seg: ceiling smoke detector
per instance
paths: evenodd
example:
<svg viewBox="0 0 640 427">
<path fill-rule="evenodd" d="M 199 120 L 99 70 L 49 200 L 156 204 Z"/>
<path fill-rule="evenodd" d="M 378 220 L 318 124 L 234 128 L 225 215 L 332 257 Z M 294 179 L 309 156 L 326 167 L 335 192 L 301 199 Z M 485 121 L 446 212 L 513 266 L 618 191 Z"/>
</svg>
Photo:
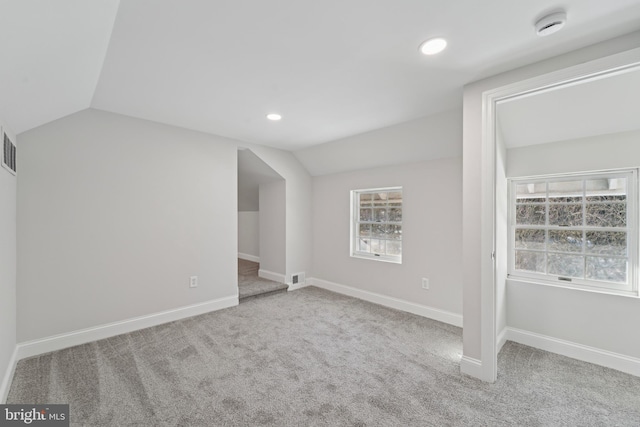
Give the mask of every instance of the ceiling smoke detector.
<svg viewBox="0 0 640 427">
<path fill-rule="evenodd" d="M 567 18 L 566 14 L 563 10 L 562 12 L 558 12 L 545 16 L 537 21 L 535 25 L 536 34 L 541 37 L 550 35 L 560 30 L 565 26 Z"/>
</svg>

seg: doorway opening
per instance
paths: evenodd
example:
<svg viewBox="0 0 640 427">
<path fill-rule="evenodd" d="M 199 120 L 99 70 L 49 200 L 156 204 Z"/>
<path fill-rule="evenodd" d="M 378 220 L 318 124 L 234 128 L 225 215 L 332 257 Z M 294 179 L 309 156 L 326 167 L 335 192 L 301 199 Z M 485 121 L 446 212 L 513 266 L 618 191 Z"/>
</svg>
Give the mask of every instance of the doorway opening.
<svg viewBox="0 0 640 427">
<path fill-rule="evenodd" d="M 488 91 L 483 94 L 483 192 L 492 202 L 483 206 L 482 247 L 491 257 L 483 261 L 484 271 L 481 283 L 482 304 L 482 377 L 489 381 L 495 381 L 497 374 L 497 355 L 504 342 L 508 340 L 625 371 L 625 367 L 612 358 L 605 360 L 600 355 L 603 351 L 574 350 L 593 348 L 616 353 L 619 343 L 605 342 L 610 348 L 604 347 L 596 334 L 581 334 L 584 329 L 609 331 L 601 335 L 608 337 L 615 335 L 602 323 L 611 317 L 620 318 L 620 304 L 613 298 L 595 298 L 593 293 L 557 290 L 563 288 L 524 283 L 508 276 L 510 261 L 508 243 L 514 238 L 509 228 L 507 178 L 609 170 L 638 166 L 640 155 L 630 154 L 629 148 L 635 145 L 624 142 L 638 136 L 637 115 L 640 108 L 628 94 L 629 87 L 636 86 L 640 61 L 640 48 Z M 598 328 L 583 326 L 594 320 L 593 312 L 600 312 Z M 604 102 L 617 92 L 621 100 Z M 603 307 L 603 302 L 612 302 L 610 308 Z M 576 331 L 572 330 L 575 325 L 583 325 Z M 543 305 L 546 311 L 535 310 Z M 611 316 L 602 314 L 607 310 L 611 312 Z M 595 109 L 600 103 L 605 108 Z M 545 123 L 534 123 L 539 119 Z"/>
<path fill-rule="evenodd" d="M 259 297 L 287 291 L 288 287 L 285 283 L 285 225 L 286 181 L 279 174 L 249 149 L 238 149 L 238 282 L 240 302 Z"/>
</svg>

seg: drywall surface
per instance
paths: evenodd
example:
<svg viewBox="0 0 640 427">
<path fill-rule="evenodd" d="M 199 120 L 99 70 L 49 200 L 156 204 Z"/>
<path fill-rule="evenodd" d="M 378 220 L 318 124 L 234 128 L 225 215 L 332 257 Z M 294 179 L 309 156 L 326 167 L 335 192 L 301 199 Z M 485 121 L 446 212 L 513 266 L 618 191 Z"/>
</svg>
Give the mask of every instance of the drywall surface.
<svg viewBox="0 0 640 427">
<path fill-rule="evenodd" d="M 624 355 L 640 358 L 640 342 L 637 327 L 640 322 L 640 299 L 589 292 L 523 282 L 519 280 L 508 282 L 508 326 Z M 508 177 L 528 176 L 572 172 L 580 172 L 628 167 L 640 168 L 640 130 L 527 147 L 509 149 L 507 153 Z"/>
<path fill-rule="evenodd" d="M 238 253 L 259 258 L 260 254 L 260 249 L 259 245 L 260 237 L 260 231 L 259 220 L 260 216 L 259 212 L 249 211 L 238 212 Z"/>
<path fill-rule="evenodd" d="M 550 174 L 592 171 L 621 168 L 634 168 L 640 166 L 640 130 L 620 133 L 597 136 L 579 139 L 519 148 L 512 148 L 507 151 L 507 177 L 518 177 Z"/>
<path fill-rule="evenodd" d="M 238 211 L 259 211 L 259 184 L 282 179 L 280 176 L 249 149 L 240 149 L 238 152 Z"/>
<path fill-rule="evenodd" d="M 486 218 L 482 208 L 492 201 L 492 194 L 484 194 L 483 184 L 493 172 L 483 160 L 487 142 L 483 141 L 482 115 L 483 111 L 483 93 L 487 91 L 592 60 L 636 48 L 640 42 L 640 31 L 628 35 L 591 46 L 560 56 L 465 85 L 463 93 L 463 249 L 464 304 L 463 315 L 464 320 L 463 335 L 464 356 L 482 361 L 481 351 L 482 307 L 481 300 L 482 278 L 491 267 L 490 250 L 482 238 L 484 225 L 490 223 L 491 219 Z"/>
<path fill-rule="evenodd" d="M 237 295 L 237 146 L 235 142 L 219 137 L 96 110 L 88 109 L 21 134 L 21 166 L 18 192 L 18 341 L 22 342 L 217 299 Z M 189 276 L 199 276 L 198 288 L 189 288 Z"/>
<path fill-rule="evenodd" d="M 284 180 L 261 184 L 259 189 L 260 203 L 261 208 L 259 214 L 259 238 L 260 270 L 265 270 L 274 273 L 284 275 L 286 270 L 286 185 Z"/>
<path fill-rule="evenodd" d="M 8 386 L 9 377 L 12 369 L 12 356 L 16 346 L 16 186 L 17 178 L 5 169 L 0 166 L 0 197 L 2 201 L 0 205 L 0 403 L 4 403 L 4 393 L 8 393 L 8 389 L 3 389 L 2 386 Z M 17 141 L 14 134 L 5 126 L 2 127 L 18 148 Z M 19 169 L 21 160 L 18 156 L 17 163 Z"/>
<path fill-rule="evenodd" d="M 462 136 L 462 113 L 457 109 L 357 135 L 297 151 L 295 155 L 313 176 L 408 163 L 452 157 L 462 156 L 462 148 L 460 143 Z"/>
<path fill-rule="evenodd" d="M 496 331 L 498 335 L 504 331 L 507 326 L 507 304 L 506 297 L 507 257 L 501 255 L 506 253 L 508 241 L 508 193 L 506 175 L 505 176 L 507 157 L 507 151 L 500 131 L 498 128 L 496 138 L 496 221 L 495 226 L 496 240 Z"/>
<path fill-rule="evenodd" d="M 296 159 L 292 153 L 256 145 L 246 145 L 255 154 L 286 181 L 285 191 L 286 243 L 286 261 L 285 265 L 287 278 L 296 273 L 308 272 L 311 266 L 312 215 L 311 204 L 311 198 L 312 188 L 311 177 L 302 164 Z M 261 258 L 265 254 L 261 252 Z"/>
<path fill-rule="evenodd" d="M 348 286 L 459 314 L 462 310 L 462 281 L 460 261 L 462 255 L 461 212 L 462 165 L 461 158 L 457 157 L 402 165 L 314 177 L 313 182 L 313 208 L 314 216 L 313 239 L 313 277 Z M 350 257 L 350 192 L 354 190 L 386 187 L 403 186 L 403 247 L 402 264 Z M 430 290 L 422 289 L 420 280 L 424 277 L 430 280 Z"/>
</svg>

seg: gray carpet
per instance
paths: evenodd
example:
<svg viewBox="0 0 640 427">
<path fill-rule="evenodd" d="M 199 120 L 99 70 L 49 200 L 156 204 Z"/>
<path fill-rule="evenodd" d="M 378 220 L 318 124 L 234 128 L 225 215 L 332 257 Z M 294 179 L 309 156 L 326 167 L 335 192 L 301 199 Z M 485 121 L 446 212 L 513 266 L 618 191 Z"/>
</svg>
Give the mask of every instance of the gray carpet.
<svg viewBox="0 0 640 427">
<path fill-rule="evenodd" d="M 247 302 L 231 308 L 19 361 L 8 402 L 33 403 L 70 403 L 72 425 L 81 426 L 500 426 L 640 426 L 640 378 L 508 342 L 499 356 L 499 378 L 497 384 L 487 384 L 460 374 L 461 329 L 312 287 Z"/>
</svg>

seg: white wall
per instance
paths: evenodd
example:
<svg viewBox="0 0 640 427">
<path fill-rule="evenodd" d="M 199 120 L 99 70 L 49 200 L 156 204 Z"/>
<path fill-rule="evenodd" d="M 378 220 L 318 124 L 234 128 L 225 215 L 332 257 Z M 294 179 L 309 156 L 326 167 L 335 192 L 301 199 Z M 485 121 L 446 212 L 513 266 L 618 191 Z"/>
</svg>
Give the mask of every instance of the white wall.
<svg viewBox="0 0 640 427">
<path fill-rule="evenodd" d="M 364 290 L 458 314 L 462 312 L 462 285 L 461 268 L 462 242 L 461 227 L 461 159 L 458 157 L 314 177 L 313 182 L 313 208 L 314 216 L 313 239 L 313 277 L 319 279 Z M 350 190 L 389 186 L 403 186 L 403 250 L 402 265 L 350 257 Z M 430 278 L 430 290 L 422 290 L 421 277 Z"/>
<path fill-rule="evenodd" d="M 640 299 L 620 296 L 614 296 L 529 283 L 508 281 L 508 326 L 515 328 L 633 357 L 640 358 L 640 342 L 638 331 L 640 323 Z M 507 176 L 513 177 L 633 167 L 640 167 L 640 131 L 636 131 L 520 148 L 509 149 L 507 155 Z"/>
<path fill-rule="evenodd" d="M 311 242 L 312 238 L 311 227 L 312 221 L 311 198 L 312 189 L 311 177 L 307 171 L 292 153 L 256 145 L 246 145 L 263 161 L 286 181 L 285 196 L 285 216 L 286 220 L 285 229 L 285 273 L 288 279 L 291 274 L 309 271 L 311 264 Z M 261 249 L 261 262 L 264 255 Z M 259 208 L 262 210 L 262 203 Z"/>
<path fill-rule="evenodd" d="M 507 150 L 501 132 L 497 128 L 496 143 L 496 254 L 496 332 L 501 340 L 498 345 L 504 344 L 504 333 L 507 326 L 507 308 L 506 290 L 507 267 L 508 267 L 506 254 L 508 241 L 508 190 L 506 176 Z"/>
<path fill-rule="evenodd" d="M 237 197 L 236 144 L 223 138 L 95 110 L 86 110 L 21 134 L 21 166 L 18 190 L 18 342 L 31 340 L 185 306 L 237 295 Z M 199 275 L 199 288 L 189 289 L 190 275 Z"/>
<path fill-rule="evenodd" d="M 238 214 L 238 253 L 241 258 L 248 259 L 258 262 L 260 255 L 260 248 L 259 244 L 260 240 L 260 226 L 259 221 L 260 215 L 258 211 L 240 211 Z"/>
<path fill-rule="evenodd" d="M 489 170 L 483 160 L 485 144 L 483 140 L 482 125 L 482 98 L 484 92 L 567 67 L 637 47 L 640 42 L 640 31 L 625 36 L 601 43 L 560 56 L 472 83 L 464 87 L 463 112 L 463 222 L 464 315 L 463 342 L 465 356 L 483 362 L 481 352 L 482 307 L 481 302 L 481 288 L 483 274 L 490 266 L 490 253 L 483 244 L 482 234 L 483 226 L 491 219 L 486 219 L 483 210 L 487 203 L 491 203 L 491 196 L 483 193 L 483 184 L 493 171 Z"/>
<path fill-rule="evenodd" d="M 401 164 L 452 157 L 460 157 L 462 153 L 461 141 L 462 137 L 462 113 L 457 109 L 383 128 L 297 151 L 295 155 L 313 176 Z"/>
<path fill-rule="evenodd" d="M 4 403 L 7 395 L 13 367 L 13 362 L 12 358 L 16 347 L 16 181 L 16 177 L 0 166 L 0 197 L 2 201 L 0 205 L 0 403 Z M 7 127 L 3 125 L 4 130 L 18 147 L 16 137 Z M 20 147 L 17 158 L 18 171 L 20 171 L 22 161 Z"/>
<path fill-rule="evenodd" d="M 261 184 L 259 192 L 260 199 L 259 226 L 260 270 L 278 274 L 284 276 L 286 269 L 286 188 L 284 180 Z"/>
</svg>

